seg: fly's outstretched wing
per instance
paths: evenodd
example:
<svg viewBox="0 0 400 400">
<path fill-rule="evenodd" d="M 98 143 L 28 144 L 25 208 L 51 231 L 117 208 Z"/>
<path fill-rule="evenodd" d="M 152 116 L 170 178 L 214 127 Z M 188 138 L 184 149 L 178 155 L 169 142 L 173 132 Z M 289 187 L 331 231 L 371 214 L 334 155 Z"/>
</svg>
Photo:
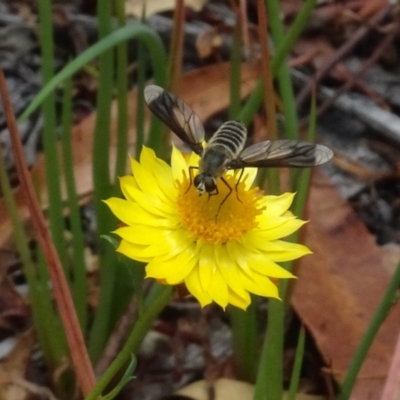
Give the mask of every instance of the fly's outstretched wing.
<svg viewBox="0 0 400 400">
<path fill-rule="evenodd" d="M 249 146 L 242 151 L 237 159 L 233 160 L 228 166 L 229 169 L 234 169 L 248 167 L 311 167 L 323 164 L 330 160 L 333 156 L 333 152 L 328 147 L 318 144 L 303 141 L 289 140 L 277 140 L 275 141 L 265 141 Z"/>
<path fill-rule="evenodd" d="M 202 142 L 204 138 L 204 128 L 199 118 L 191 108 L 182 99 L 158 86 L 154 85 L 149 85 L 144 90 L 144 98 L 150 110 L 161 120 L 184 142 L 195 152 L 201 156 L 203 149 Z"/>
</svg>

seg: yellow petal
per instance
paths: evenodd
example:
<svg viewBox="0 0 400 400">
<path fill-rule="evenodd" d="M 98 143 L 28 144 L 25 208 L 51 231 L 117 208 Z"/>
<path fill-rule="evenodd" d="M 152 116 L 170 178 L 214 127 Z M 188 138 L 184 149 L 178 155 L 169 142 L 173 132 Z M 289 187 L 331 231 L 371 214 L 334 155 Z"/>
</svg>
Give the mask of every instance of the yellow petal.
<svg viewBox="0 0 400 400">
<path fill-rule="evenodd" d="M 183 251 L 194 243 L 184 230 L 163 230 L 163 235 L 162 240 L 155 242 L 143 250 L 142 256 L 149 257 L 159 257 L 164 256 L 166 260 L 171 256 Z"/>
<path fill-rule="evenodd" d="M 156 158 L 154 151 L 153 150 L 144 146 L 140 156 L 140 161 L 143 167 L 152 172 L 156 179 L 161 191 L 172 200 L 176 199 L 177 193 L 172 174 L 172 170 L 170 166 L 164 161 L 160 159 Z"/>
<path fill-rule="evenodd" d="M 173 177 L 174 181 L 179 181 L 180 183 L 183 179 L 185 173 L 187 177 L 188 175 L 188 165 L 185 159 L 180 151 L 174 146 L 173 145 L 171 160 L 171 164 Z"/>
<path fill-rule="evenodd" d="M 140 207 L 140 206 L 136 204 L 126 200 L 119 198 L 113 197 L 103 201 L 111 210 L 114 215 L 122 222 L 127 225 L 135 224 L 135 220 L 134 218 L 135 214 Z"/>
<path fill-rule="evenodd" d="M 247 295 L 246 299 L 243 298 L 238 296 L 237 293 L 236 293 L 229 289 L 228 292 L 228 303 L 232 305 L 241 309 L 246 310 L 250 303 L 251 303 L 251 298 L 247 291 L 246 293 Z"/>
<path fill-rule="evenodd" d="M 242 284 L 236 263 L 232 261 L 227 252 L 227 249 L 225 245 L 219 245 L 214 247 L 215 252 L 215 256 L 218 268 L 223 278 L 227 284 L 230 290 L 234 292 L 245 300 L 248 296 L 248 294 L 245 290 Z"/>
<path fill-rule="evenodd" d="M 185 250 L 168 259 L 169 260 L 160 261 L 156 258 L 147 265 L 146 268 L 147 277 L 150 277 L 158 279 L 165 279 L 168 284 L 175 285 L 183 282 L 197 264 L 197 259 L 193 248 L 190 247 Z"/>
<path fill-rule="evenodd" d="M 254 247 L 260 251 L 265 252 L 270 260 L 278 262 L 288 261 L 296 259 L 308 254 L 311 254 L 311 252 L 306 246 L 299 244 L 295 243 L 291 243 L 279 240 L 271 242 L 263 240 L 258 237 L 254 237 L 250 241 L 247 234 L 243 239 L 243 244 L 247 247 Z"/>
<path fill-rule="evenodd" d="M 245 273 L 241 273 L 241 277 L 243 282 L 244 287 L 250 292 L 260 296 L 276 298 L 279 299 L 279 294 L 277 286 L 267 277 L 263 275 L 257 274 L 256 272 L 252 272 L 250 276 Z"/>
<path fill-rule="evenodd" d="M 173 204 L 165 201 L 156 193 L 152 195 L 145 193 L 133 187 L 129 187 L 125 188 L 129 191 L 129 195 L 142 207 L 149 212 L 153 214 L 161 216 L 172 215 L 176 215 L 176 210 Z"/>
<path fill-rule="evenodd" d="M 271 229 L 279 226 L 286 223 L 288 221 L 298 219 L 294 216 L 286 216 L 282 215 L 280 216 L 269 216 L 263 211 L 261 214 L 257 216 L 257 223 L 258 225 L 256 230 L 261 231 Z"/>
<path fill-rule="evenodd" d="M 157 227 L 173 228 L 178 226 L 180 223 L 178 216 L 171 216 L 167 218 L 162 216 L 157 216 L 144 210 L 139 204 L 118 198 L 111 198 L 103 201 L 110 207 L 113 214 L 123 223 L 127 225 L 145 225 Z"/>
<path fill-rule="evenodd" d="M 217 268 L 214 272 L 209 286 L 208 293 L 214 301 L 218 304 L 224 309 L 225 309 L 228 303 L 228 289 L 227 285 L 220 272 Z"/>
<path fill-rule="evenodd" d="M 206 306 L 212 302 L 212 298 L 211 297 L 208 293 L 204 291 L 201 285 L 200 280 L 198 269 L 199 268 L 194 268 L 190 274 L 189 274 L 185 280 L 185 284 L 188 290 L 200 303 L 202 307 Z"/>
<path fill-rule="evenodd" d="M 194 167 L 198 167 L 199 162 L 200 160 L 200 156 L 197 154 L 193 152 L 189 155 L 188 165 Z"/>
<path fill-rule="evenodd" d="M 131 162 L 134 167 L 134 176 L 139 187 L 144 193 L 149 195 L 153 197 L 162 197 L 164 201 L 170 202 L 170 197 L 165 196 L 158 183 L 159 181 L 153 174 L 152 170 L 146 168 L 138 162 L 132 158 Z"/>
<path fill-rule="evenodd" d="M 227 249 L 230 256 L 238 265 L 243 271 L 251 276 L 252 270 L 260 274 L 274 278 L 296 278 L 293 274 L 288 271 L 269 259 L 267 254 L 259 252 L 255 249 L 251 250 L 238 243 L 227 243 Z"/>
<path fill-rule="evenodd" d="M 122 227 L 112 232 L 119 236 L 123 239 L 131 243 L 142 245 L 150 245 L 156 241 L 157 242 L 163 240 L 165 236 L 164 230 L 157 228 L 150 227 L 141 225 L 137 225 L 133 226 Z"/>
<path fill-rule="evenodd" d="M 199 274 L 200 280 L 203 290 L 207 291 L 209 287 L 212 276 L 216 267 L 216 262 L 214 252 L 213 245 L 206 243 L 202 243 L 199 249 Z"/>
<path fill-rule="evenodd" d="M 295 193 L 288 193 L 288 192 L 279 196 L 275 196 L 269 195 L 264 197 L 260 203 L 260 205 L 265 207 L 265 211 L 263 213 L 267 216 L 272 218 L 281 215 L 288 210 L 292 203 L 294 198 Z"/>
<path fill-rule="evenodd" d="M 167 217 L 157 216 L 146 212 L 138 205 L 138 209 L 136 213 L 132 217 L 137 225 L 143 225 L 151 227 L 164 228 L 173 229 L 179 227 L 181 223 L 178 216 L 171 216 Z"/>
<path fill-rule="evenodd" d="M 151 257 L 144 257 L 143 258 L 142 253 L 146 246 L 136 245 L 123 240 L 122 239 L 116 251 L 124 255 L 129 258 L 139 261 L 148 263 L 151 259 Z"/>
<path fill-rule="evenodd" d="M 242 179 L 244 182 L 246 190 L 248 190 L 252 187 L 255 180 L 257 176 L 258 170 L 258 168 L 253 168 L 247 167 L 249 168 L 245 168 L 243 174 Z"/>
<path fill-rule="evenodd" d="M 128 175 L 120 177 L 119 176 L 119 181 L 121 190 L 125 198 L 130 201 L 135 201 L 130 197 L 129 193 L 129 189 L 128 191 L 127 188 L 132 187 L 139 188 L 135 179 L 132 175 Z"/>
<path fill-rule="evenodd" d="M 302 226 L 307 222 L 302 220 L 296 219 L 291 219 L 277 226 L 262 230 L 256 230 L 247 233 L 251 236 L 260 236 L 264 240 L 269 241 L 273 241 L 278 239 L 283 238 L 295 232 Z"/>
</svg>

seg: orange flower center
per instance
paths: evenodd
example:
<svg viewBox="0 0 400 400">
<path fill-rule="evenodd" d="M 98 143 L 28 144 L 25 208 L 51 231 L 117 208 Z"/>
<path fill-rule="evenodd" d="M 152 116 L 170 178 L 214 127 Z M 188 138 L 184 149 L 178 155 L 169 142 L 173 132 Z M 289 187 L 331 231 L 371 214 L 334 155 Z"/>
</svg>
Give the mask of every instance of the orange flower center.
<svg viewBox="0 0 400 400">
<path fill-rule="evenodd" d="M 257 226 L 256 216 L 262 213 L 262 209 L 258 205 L 258 200 L 263 196 L 257 187 L 249 190 L 245 188 L 245 183 L 246 176 L 242 177 L 241 181 L 237 183 L 238 176 L 240 172 L 234 175 L 230 174 L 224 174 L 223 176 L 229 187 L 223 182 L 221 178 L 217 180 L 218 194 L 214 194 L 210 195 L 207 193 L 200 195 L 194 186 L 185 175 L 184 179 L 178 183 L 178 212 L 182 225 L 197 239 L 201 239 L 205 242 L 215 244 L 238 240 L 247 232 L 253 229 Z"/>
</svg>

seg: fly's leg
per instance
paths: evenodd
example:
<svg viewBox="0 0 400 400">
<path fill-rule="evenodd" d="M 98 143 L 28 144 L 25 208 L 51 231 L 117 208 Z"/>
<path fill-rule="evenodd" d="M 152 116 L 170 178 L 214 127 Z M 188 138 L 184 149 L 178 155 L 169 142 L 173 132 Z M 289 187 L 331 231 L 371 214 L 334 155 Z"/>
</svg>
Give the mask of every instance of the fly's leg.
<svg viewBox="0 0 400 400">
<path fill-rule="evenodd" d="M 225 197 L 220 204 L 218 208 L 218 210 L 215 217 L 215 221 L 217 222 L 218 217 L 220 210 L 222 206 L 225 202 L 227 199 L 231 194 L 233 190 L 226 180 L 222 177 L 221 176 L 221 181 L 226 185 L 229 190 L 228 194 Z M 218 191 L 217 187 L 216 190 Z M 217 194 L 219 193 L 214 193 Z"/>
<path fill-rule="evenodd" d="M 188 188 L 185 193 L 185 194 L 189 191 L 191 186 L 192 186 L 193 182 L 192 176 L 192 172 L 195 168 L 197 170 L 200 168 L 193 166 L 191 166 L 187 169 L 189 169 L 189 182 L 190 180 Z"/>
<path fill-rule="evenodd" d="M 238 201 L 242 203 L 238 195 L 238 186 L 243 176 L 244 170 L 244 168 L 242 168 L 238 179 L 235 185 L 236 196 Z"/>
<path fill-rule="evenodd" d="M 211 196 L 214 196 L 219 194 L 218 188 L 216 185 L 215 190 L 215 191 L 211 193 L 209 191 L 208 194 L 208 201 L 210 200 Z"/>
</svg>

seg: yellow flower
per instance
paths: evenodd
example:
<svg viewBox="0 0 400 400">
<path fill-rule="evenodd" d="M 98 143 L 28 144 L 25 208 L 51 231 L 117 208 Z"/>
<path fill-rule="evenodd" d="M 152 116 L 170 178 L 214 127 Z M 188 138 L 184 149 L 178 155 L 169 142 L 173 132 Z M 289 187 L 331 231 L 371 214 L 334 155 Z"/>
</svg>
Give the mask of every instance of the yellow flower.
<svg viewBox="0 0 400 400">
<path fill-rule="evenodd" d="M 279 298 L 276 279 L 295 277 L 276 263 L 296 259 L 311 252 L 306 246 L 279 240 L 300 228 L 305 222 L 298 219 L 288 210 L 295 194 L 288 193 L 278 196 L 263 196 L 258 188 L 251 188 L 257 169 L 246 169 L 238 184 L 238 171 L 224 174 L 224 178 L 232 189 L 230 195 L 228 186 L 218 179 L 218 195 L 199 195 L 189 176 L 189 166 L 198 166 L 199 157 L 193 153 L 187 161 L 177 149 L 173 149 L 171 167 L 163 161 L 157 158 L 151 149 L 143 148 L 139 162 L 132 158 L 131 163 L 133 174 L 119 179 L 125 199 L 111 198 L 105 201 L 111 210 L 124 225 L 114 232 L 122 239 L 117 251 L 133 259 L 147 263 L 146 277 L 164 281 L 170 285 L 185 284 L 189 292 L 204 306 L 214 301 L 224 309 L 229 303 L 245 310 L 251 301 L 250 292 L 262 296 Z"/>
</svg>

